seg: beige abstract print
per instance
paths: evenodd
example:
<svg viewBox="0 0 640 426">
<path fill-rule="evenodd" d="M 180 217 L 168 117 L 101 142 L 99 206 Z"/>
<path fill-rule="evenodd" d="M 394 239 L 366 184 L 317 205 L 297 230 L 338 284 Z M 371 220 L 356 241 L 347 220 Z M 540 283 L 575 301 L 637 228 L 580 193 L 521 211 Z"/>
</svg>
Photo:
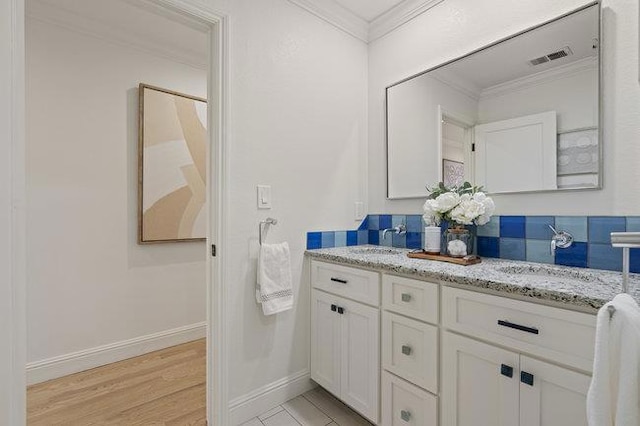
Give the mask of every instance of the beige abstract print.
<svg viewBox="0 0 640 426">
<path fill-rule="evenodd" d="M 205 237 L 206 227 L 206 141 L 207 105 L 205 100 L 147 85 L 141 84 L 139 90 L 140 101 L 139 196 L 139 242 L 143 243 L 192 240 L 200 240 Z"/>
</svg>

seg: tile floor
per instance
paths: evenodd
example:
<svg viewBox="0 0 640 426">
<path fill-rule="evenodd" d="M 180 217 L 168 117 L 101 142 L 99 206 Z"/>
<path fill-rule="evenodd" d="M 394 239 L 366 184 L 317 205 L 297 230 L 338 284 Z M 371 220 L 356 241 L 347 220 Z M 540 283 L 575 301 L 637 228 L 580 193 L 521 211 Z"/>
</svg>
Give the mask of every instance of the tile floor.
<svg viewBox="0 0 640 426">
<path fill-rule="evenodd" d="M 307 426 L 370 426 L 370 423 L 347 406 L 320 387 L 318 387 L 310 391 L 266 412 L 259 416 L 243 424 L 242 426 L 296 426 L 300 425 Z"/>
</svg>

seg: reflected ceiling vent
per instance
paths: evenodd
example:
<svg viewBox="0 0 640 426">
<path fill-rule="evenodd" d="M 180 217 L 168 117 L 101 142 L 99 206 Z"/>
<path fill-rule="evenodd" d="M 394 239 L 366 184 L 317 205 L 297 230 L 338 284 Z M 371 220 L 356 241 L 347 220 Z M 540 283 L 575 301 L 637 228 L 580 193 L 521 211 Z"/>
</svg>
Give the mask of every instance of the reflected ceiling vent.
<svg viewBox="0 0 640 426">
<path fill-rule="evenodd" d="M 530 65 L 534 66 L 538 65 L 555 60 L 572 55 L 573 53 L 571 49 L 567 46 L 562 49 L 558 51 L 550 53 L 544 56 L 539 57 L 528 61 Z"/>
</svg>

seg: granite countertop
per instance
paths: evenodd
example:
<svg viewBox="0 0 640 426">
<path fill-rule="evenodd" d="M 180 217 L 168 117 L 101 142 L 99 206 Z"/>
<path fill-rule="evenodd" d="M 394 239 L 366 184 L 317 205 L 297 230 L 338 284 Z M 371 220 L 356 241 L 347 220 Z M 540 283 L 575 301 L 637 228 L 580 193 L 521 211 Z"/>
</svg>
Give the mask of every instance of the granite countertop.
<svg viewBox="0 0 640 426">
<path fill-rule="evenodd" d="M 443 262 L 408 258 L 406 254 L 412 250 L 379 246 L 352 246 L 347 247 L 307 250 L 304 255 L 312 258 L 386 272 L 437 280 L 456 284 L 463 287 L 486 289 L 513 297 L 529 299 L 534 302 L 560 304 L 565 308 L 585 311 L 594 312 L 621 292 L 622 274 L 618 272 L 560 266 L 500 259 L 483 258 L 481 263 L 469 266 L 464 266 Z M 630 287 L 636 289 L 633 296 L 640 304 L 640 274 L 630 274 Z M 375 247 L 389 252 L 384 254 L 368 251 Z"/>
</svg>

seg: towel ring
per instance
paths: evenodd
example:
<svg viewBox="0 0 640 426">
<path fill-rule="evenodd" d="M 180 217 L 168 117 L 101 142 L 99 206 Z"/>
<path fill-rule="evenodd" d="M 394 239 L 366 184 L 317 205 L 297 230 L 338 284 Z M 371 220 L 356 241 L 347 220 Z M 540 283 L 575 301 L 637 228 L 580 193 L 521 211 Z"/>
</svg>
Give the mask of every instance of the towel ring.
<svg viewBox="0 0 640 426">
<path fill-rule="evenodd" d="M 264 227 L 267 225 L 276 225 L 278 221 L 274 218 L 267 218 L 266 220 L 262 221 L 259 222 L 259 244 L 262 245 Z"/>
<path fill-rule="evenodd" d="M 622 293 L 630 293 L 629 282 L 630 260 L 630 248 L 640 248 L 640 232 L 613 232 L 610 234 L 612 246 L 622 248 L 623 252 L 622 284 Z M 609 314 L 611 320 L 616 310 L 614 306 L 610 305 L 607 307 Z"/>
</svg>

